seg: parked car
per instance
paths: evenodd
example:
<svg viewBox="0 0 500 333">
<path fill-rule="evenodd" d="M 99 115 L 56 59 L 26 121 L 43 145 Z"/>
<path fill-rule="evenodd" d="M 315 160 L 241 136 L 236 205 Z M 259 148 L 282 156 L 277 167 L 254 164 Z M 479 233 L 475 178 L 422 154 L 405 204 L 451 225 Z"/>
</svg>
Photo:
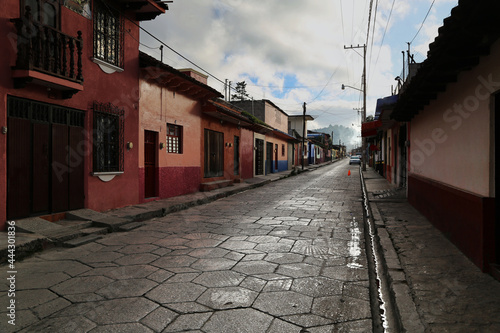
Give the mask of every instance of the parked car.
<svg viewBox="0 0 500 333">
<path fill-rule="evenodd" d="M 354 164 L 361 164 L 361 161 L 360 156 L 354 155 L 352 156 L 351 156 L 349 161 L 349 165 Z"/>
</svg>

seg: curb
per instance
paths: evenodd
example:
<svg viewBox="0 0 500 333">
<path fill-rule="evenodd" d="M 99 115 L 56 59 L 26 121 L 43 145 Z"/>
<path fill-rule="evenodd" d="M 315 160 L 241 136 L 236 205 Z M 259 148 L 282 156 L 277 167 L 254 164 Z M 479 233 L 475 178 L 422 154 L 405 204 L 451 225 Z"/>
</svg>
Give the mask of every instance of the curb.
<svg viewBox="0 0 500 333">
<path fill-rule="evenodd" d="M 394 325 L 395 332 L 424 332 L 425 328 L 421 322 L 405 273 L 401 265 L 398 255 L 386 226 L 382 215 L 379 210 L 376 202 L 372 201 L 373 197 L 372 193 L 367 191 L 364 181 L 362 186 L 364 186 L 367 194 L 366 205 L 368 206 L 373 224 L 374 234 L 372 238 L 374 243 L 373 245 L 379 251 L 381 268 L 383 278 L 387 284 L 390 309 L 393 313 Z"/>
</svg>

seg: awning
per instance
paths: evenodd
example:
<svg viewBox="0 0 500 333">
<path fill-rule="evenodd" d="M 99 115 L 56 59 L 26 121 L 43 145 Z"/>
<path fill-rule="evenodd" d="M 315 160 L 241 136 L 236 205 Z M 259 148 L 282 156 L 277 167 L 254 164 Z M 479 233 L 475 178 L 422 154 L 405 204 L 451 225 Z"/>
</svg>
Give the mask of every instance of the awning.
<svg viewBox="0 0 500 333">
<path fill-rule="evenodd" d="M 207 106 L 202 109 L 204 113 L 221 120 L 229 122 L 239 126 L 243 126 L 247 127 L 252 125 L 251 121 L 232 105 L 223 101 L 219 99 L 220 100 L 210 100 L 209 104 L 215 107 L 209 107 Z"/>
<path fill-rule="evenodd" d="M 377 132 L 377 129 L 382 126 L 382 122 L 379 120 L 375 120 L 377 121 L 374 121 L 362 123 L 362 128 L 361 133 L 362 131 L 362 137 L 369 137 L 376 136 Z"/>
</svg>

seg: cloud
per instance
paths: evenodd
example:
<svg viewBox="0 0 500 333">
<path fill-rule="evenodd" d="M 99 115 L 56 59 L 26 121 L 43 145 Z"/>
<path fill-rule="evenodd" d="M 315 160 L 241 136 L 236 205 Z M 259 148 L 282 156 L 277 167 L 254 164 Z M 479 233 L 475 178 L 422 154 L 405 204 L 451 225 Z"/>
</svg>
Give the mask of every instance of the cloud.
<svg viewBox="0 0 500 333">
<path fill-rule="evenodd" d="M 221 81 L 230 80 L 234 83 L 245 80 L 247 84 L 247 92 L 255 99 L 267 98 L 290 114 L 301 114 L 303 101 L 308 104 L 308 110 L 318 115 L 313 125 L 320 127 L 336 124 L 359 126 L 359 117 L 353 109 L 362 106 L 359 90 L 340 90 L 341 83 L 360 88 L 363 66 L 362 49 L 346 50 L 343 45 L 357 45 L 366 43 L 369 0 L 355 1 L 274 0 L 257 2 L 238 0 L 193 0 L 185 1 L 177 0 L 169 5 L 169 11 L 152 21 L 140 24 L 174 49 L 214 76 L 209 79 L 209 84 L 220 92 L 224 91 Z M 401 49 L 405 47 L 404 40 L 395 48 L 393 35 L 404 23 L 415 34 L 416 19 L 408 22 L 408 18 L 419 17 L 430 7 L 430 0 L 417 0 L 420 7 L 417 16 L 414 2 L 396 1 L 388 24 L 389 14 L 394 0 L 379 0 L 373 39 L 368 41 L 368 80 L 367 115 L 373 113 L 377 98 L 389 95 L 395 76 L 399 75 L 400 66 L 397 62 Z M 164 48 L 164 62 L 177 68 L 196 67 Z M 439 21 L 439 15 L 433 13 L 420 34 L 427 36 L 437 33 L 436 26 Z M 140 41 L 150 47 L 158 47 L 159 43 L 142 32 Z M 159 58 L 159 50 L 140 47 L 144 51 Z M 452 0 L 436 0 L 436 5 Z M 370 19 L 375 20 L 374 10 Z"/>
</svg>

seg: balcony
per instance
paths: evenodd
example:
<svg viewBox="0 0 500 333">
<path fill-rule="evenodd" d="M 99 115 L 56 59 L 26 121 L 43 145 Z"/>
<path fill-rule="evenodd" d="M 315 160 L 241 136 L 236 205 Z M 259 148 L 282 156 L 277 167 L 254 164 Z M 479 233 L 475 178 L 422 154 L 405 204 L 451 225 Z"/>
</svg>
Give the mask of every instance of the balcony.
<svg viewBox="0 0 500 333">
<path fill-rule="evenodd" d="M 82 34 L 79 30 L 76 38 L 65 34 L 53 28 L 34 21 L 28 6 L 25 17 L 11 20 L 14 24 L 17 30 L 17 59 L 12 74 L 15 88 L 24 88 L 28 82 L 44 86 L 61 92 L 61 98 L 69 98 L 77 92 L 83 90 L 82 61 Z"/>
</svg>

